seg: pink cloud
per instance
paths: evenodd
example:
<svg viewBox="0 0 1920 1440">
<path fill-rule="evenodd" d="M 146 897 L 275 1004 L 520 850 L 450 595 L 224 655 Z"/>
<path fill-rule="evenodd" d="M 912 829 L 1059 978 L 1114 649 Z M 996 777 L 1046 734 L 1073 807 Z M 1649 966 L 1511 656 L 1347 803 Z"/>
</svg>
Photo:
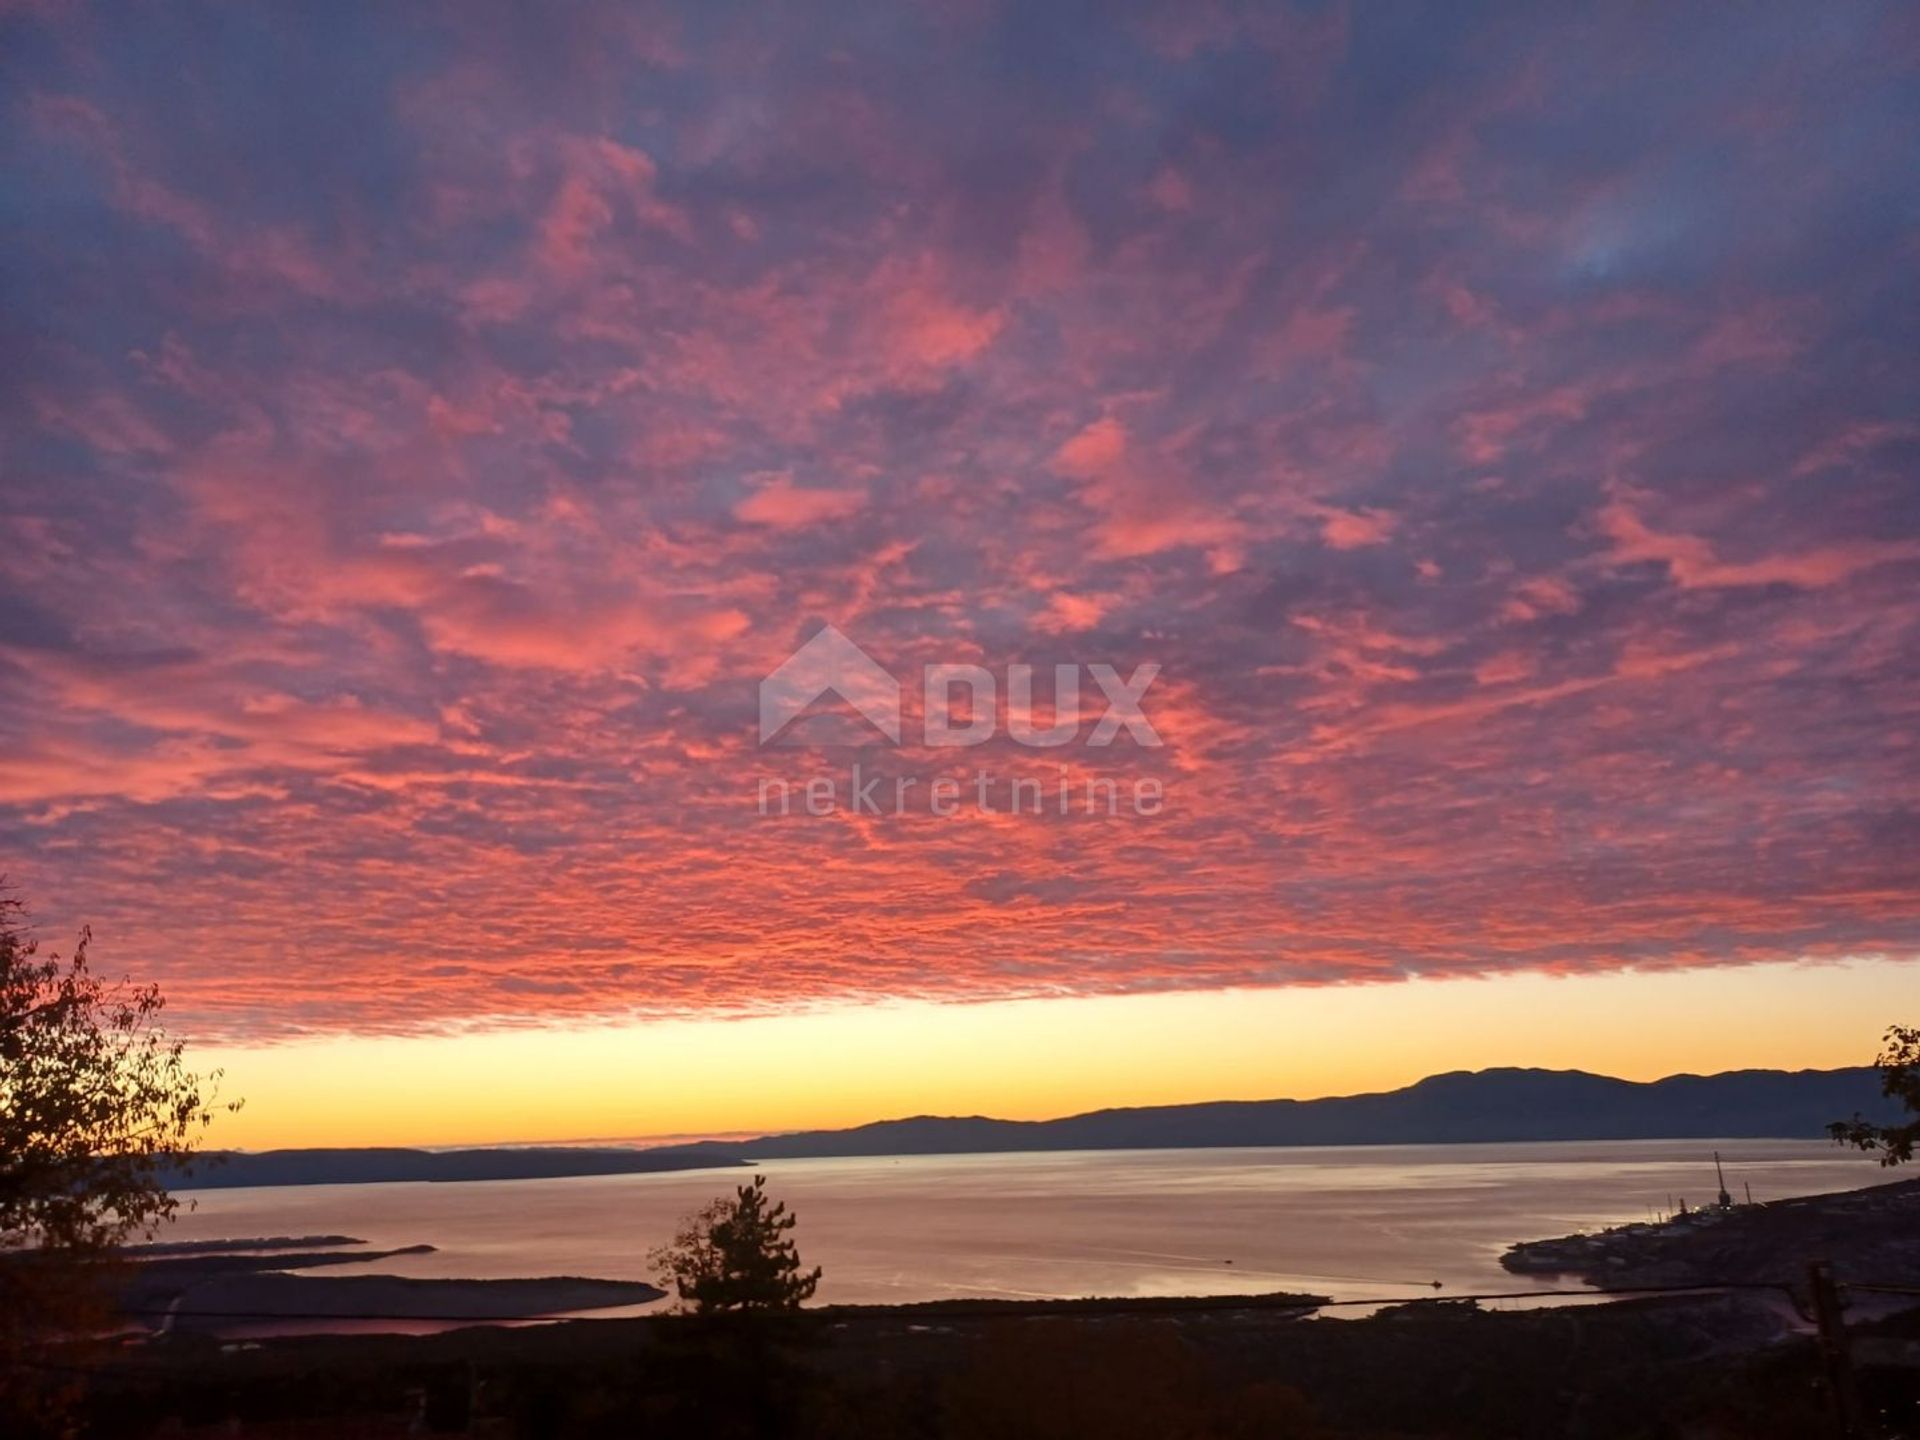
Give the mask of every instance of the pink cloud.
<svg viewBox="0 0 1920 1440">
<path fill-rule="evenodd" d="M 1054 465 L 1064 473 L 1084 478 L 1101 474 L 1110 470 L 1124 458 L 1127 448 L 1127 438 L 1124 426 L 1113 417 L 1104 417 L 1089 424 L 1060 446 L 1054 457 Z"/>
<path fill-rule="evenodd" d="M 1711 542 L 1698 536 L 1654 530 L 1639 516 L 1627 492 L 1617 491 L 1596 517 L 1600 530 L 1613 543 L 1606 560 L 1614 566 L 1653 561 L 1664 565 L 1677 584 L 1688 590 L 1783 584 L 1803 589 L 1816 589 L 1846 581 L 1855 575 L 1880 566 L 1920 558 L 1920 540 L 1865 540 L 1815 546 L 1797 553 L 1769 555 L 1733 563 L 1720 558 Z"/>
<path fill-rule="evenodd" d="M 733 507 L 736 517 L 749 523 L 783 529 L 804 528 L 832 520 L 843 519 L 857 512 L 866 502 L 866 493 L 855 488 L 796 487 L 788 474 L 776 474 L 764 478 L 758 489 Z"/>
<path fill-rule="evenodd" d="M 1392 515 L 1376 510 L 1344 510 L 1328 507 L 1321 510 L 1320 515 L 1323 538 L 1330 547 L 1340 550 L 1349 550 L 1385 543 L 1395 531 L 1398 523 Z"/>
</svg>

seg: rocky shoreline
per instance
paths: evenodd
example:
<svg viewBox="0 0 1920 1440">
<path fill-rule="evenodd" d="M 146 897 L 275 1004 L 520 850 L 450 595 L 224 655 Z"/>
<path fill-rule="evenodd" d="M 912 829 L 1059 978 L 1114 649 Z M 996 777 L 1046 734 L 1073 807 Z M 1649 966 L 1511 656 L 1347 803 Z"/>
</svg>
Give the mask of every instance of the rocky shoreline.
<svg viewBox="0 0 1920 1440">
<path fill-rule="evenodd" d="M 1842 1284 L 1920 1285 L 1920 1179 L 1854 1190 L 1757 1204 L 1699 1209 L 1658 1224 L 1636 1223 L 1597 1232 L 1518 1243 L 1501 1256 L 1504 1268 L 1519 1275 L 1574 1275 L 1605 1291 L 1644 1287 L 1773 1284 L 1802 1285 L 1809 1261 L 1826 1260 Z"/>
</svg>

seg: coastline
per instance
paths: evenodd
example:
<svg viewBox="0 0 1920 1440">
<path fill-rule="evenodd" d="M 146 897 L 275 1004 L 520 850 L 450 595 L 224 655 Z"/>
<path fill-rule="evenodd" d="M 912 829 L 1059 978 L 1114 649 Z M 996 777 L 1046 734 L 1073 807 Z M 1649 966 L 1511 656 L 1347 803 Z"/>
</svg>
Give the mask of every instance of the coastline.
<svg viewBox="0 0 1920 1440">
<path fill-rule="evenodd" d="M 1809 1260 L 1830 1262 L 1837 1280 L 1859 1284 L 1920 1285 L 1920 1178 L 1724 1209 L 1709 1206 L 1657 1223 L 1634 1223 L 1593 1232 L 1517 1243 L 1501 1257 L 1503 1268 L 1523 1276 L 1575 1275 L 1603 1292 L 1657 1286 L 1728 1284 L 1802 1286 Z"/>
<path fill-rule="evenodd" d="M 309 1237 L 305 1239 L 203 1241 L 129 1249 L 115 1280 L 117 1308 L 153 1335 L 198 1331 L 222 1335 L 252 1333 L 264 1328 L 322 1333 L 340 1326 L 359 1328 L 391 1324 L 403 1331 L 418 1325 L 530 1320 L 647 1305 L 665 1298 L 666 1292 L 649 1282 L 565 1275 L 515 1278 L 415 1277 L 378 1273 L 309 1273 L 435 1252 L 429 1244 L 370 1250 L 349 1236 Z"/>
<path fill-rule="evenodd" d="M 1697 1211 L 1665 1225 L 1638 1223 L 1567 1236 L 1506 1242 L 1499 1266 L 1514 1284 L 1381 1284 L 1361 1300 L 1349 1286 L 1331 1290 L 1268 1279 L 1269 1272 L 1218 1261 L 1212 1275 L 1243 1279 L 1243 1290 L 1203 1285 L 1190 1292 L 1105 1290 L 1017 1296 L 947 1292 L 895 1300 L 831 1301 L 814 1309 L 849 1315 L 994 1316 L 1199 1313 L 1278 1308 L 1343 1316 L 1429 1300 L 1480 1300 L 1517 1309 L 1589 1304 L 1626 1289 L 1797 1283 L 1812 1255 L 1835 1260 L 1841 1278 L 1920 1278 L 1920 1182 L 1907 1180 L 1720 1211 Z M 121 1302 L 154 1328 L 239 1333 L 268 1323 L 318 1333 L 341 1328 L 372 1329 L 384 1321 L 403 1331 L 420 1325 L 549 1320 L 599 1311 L 633 1313 L 666 1297 L 649 1279 L 537 1271 L 519 1276 L 366 1272 L 383 1261 L 441 1255 L 431 1244 L 374 1249 L 349 1236 L 199 1240 L 147 1247 L 132 1254 Z"/>
<path fill-rule="evenodd" d="M 772 1190 L 799 1215 L 801 1254 L 827 1271 L 818 1303 L 893 1305 L 936 1300 L 1245 1295 L 1281 1291 L 1380 1302 L 1520 1289 L 1498 1257 L 1517 1240 L 1609 1225 L 1645 1213 L 1650 1199 L 1712 1180 L 1710 1153 L 1686 1141 L 1636 1143 L 1128 1152 L 1095 1154 L 776 1161 L 767 1167 Z M 738 1172 L 520 1180 L 450 1186 L 407 1184 L 209 1192 L 166 1238 L 202 1243 L 244 1236 L 349 1232 L 371 1246 L 333 1246 L 332 1274 L 380 1271 L 413 1278 L 470 1279 L 572 1276 L 657 1282 L 645 1256 L 690 1213 L 738 1183 Z M 1729 1164 L 1762 1195 L 1818 1194 L 1880 1177 L 1872 1164 L 1813 1140 L 1729 1148 Z M 400 1251 L 385 1265 L 353 1264 L 353 1250 Z"/>
<path fill-rule="evenodd" d="M 1551 1308 L 1498 1309 L 1440 1293 L 1361 1312 L 1309 1293 L 1005 1300 L 955 1299 L 893 1304 L 826 1304 L 798 1311 L 770 1332 L 792 1347 L 786 1373 L 804 1394 L 911 1396 L 956 1385 L 998 1388 L 1025 1360 L 1115 1367 L 1202 1362 L 1223 1386 L 1284 1384 L 1337 1424 L 1424 1435 L 1434 1393 L 1495 1435 L 1518 1414 L 1575 1416 L 1595 1434 L 1633 1418 L 1648 1394 L 1673 1416 L 1733 1413 L 1818 1420 L 1817 1361 L 1803 1321 L 1785 1296 L 1740 1290 L 1648 1296 L 1618 1294 L 1635 1284 L 1699 1282 L 1736 1252 L 1741 1231 L 1788 1247 L 1831 1241 L 1863 1215 L 1876 1217 L 1852 1262 L 1887 1273 L 1887 1237 L 1910 1229 L 1920 1180 L 1774 1202 L 1680 1227 L 1631 1227 L 1512 1245 L 1510 1273 L 1550 1261 L 1565 1275 L 1572 1245 L 1600 1288 L 1550 1293 Z M 631 1303 L 635 1284 L 557 1275 L 526 1280 L 407 1281 L 393 1276 L 296 1275 L 267 1267 L 295 1262 L 319 1268 L 378 1259 L 340 1235 L 271 1241 L 189 1242 L 189 1253 L 156 1256 L 155 1268 L 229 1267 L 189 1292 L 202 1313 L 215 1301 L 340 1318 L 338 1327 L 304 1333 L 257 1321 L 238 1332 L 184 1324 L 129 1349 L 102 1377 L 103 1433 L 148 1434 L 155 1416 L 248 1416 L 248 1434 L 276 1435 L 271 1417 L 294 1411 L 403 1431 L 424 1402 L 540 1424 L 572 1395 L 702 1393 L 681 1367 L 713 1340 L 701 1320 L 665 1311 L 578 1319 L 578 1311 Z M 1920 1343 L 1920 1316 L 1912 1311 L 1856 1321 L 1864 1356 L 1905 1354 Z M 1661 1271 L 1606 1263 L 1618 1236 L 1661 1250 Z M 362 1308 L 415 1317 L 366 1334 L 350 1318 Z M 1579 1356 L 1578 1386 L 1569 1385 L 1568 1356 Z"/>
</svg>

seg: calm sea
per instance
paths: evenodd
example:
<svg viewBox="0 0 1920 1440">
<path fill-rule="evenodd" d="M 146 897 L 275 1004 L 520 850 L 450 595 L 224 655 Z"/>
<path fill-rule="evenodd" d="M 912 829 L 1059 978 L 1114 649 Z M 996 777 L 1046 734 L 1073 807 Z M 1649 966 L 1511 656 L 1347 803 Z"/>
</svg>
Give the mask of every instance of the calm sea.
<svg viewBox="0 0 1920 1440">
<path fill-rule="evenodd" d="M 1040 1297 L 1181 1295 L 1299 1288 L 1347 1300 L 1441 1294 L 1533 1288 L 1500 1269 L 1497 1256 L 1512 1242 L 1640 1219 L 1683 1198 L 1692 1206 L 1714 1199 L 1713 1150 L 1721 1151 L 1734 1198 L 1773 1199 L 1873 1184 L 1887 1176 L 1870 1161 L 1819 1142 L 1732 1140 L 1110 1152 L 772 1161 L 762 1166 L 771 1190 L 798 1214 L 802 1258 L 825 1267 L 819 1302 L 903 1302 L 945 1297 Z M 178 1240 L 346 1233 L 383 1248 L 428 1242 L 436 1251 L 328 1271 L 478 1278 L 568 1275 L 652 1279 L 647 1251 L 669 1239 L 679 1218 L 742 1179 L 747 1172 L 713 1170 L 670 1174 L 446 1184 L 419 1183 L 205 1191 L 165 1238 Z"/>
</svg>

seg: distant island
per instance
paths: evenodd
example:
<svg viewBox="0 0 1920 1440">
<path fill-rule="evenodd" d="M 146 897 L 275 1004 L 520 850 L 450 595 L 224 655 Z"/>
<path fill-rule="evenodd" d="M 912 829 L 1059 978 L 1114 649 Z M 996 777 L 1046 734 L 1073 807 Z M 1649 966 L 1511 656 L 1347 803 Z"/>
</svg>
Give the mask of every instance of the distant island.
<svg viewBox="0 0 1920 1440">
<path fill-rule="evenodd" d="M 702 1169 L 745 1162 L 714 1154 L 704 1147 L 548 1147 L 471 1148 L 442 1151 L 393 1147 L 305 1148 L 258 1152 L 210 1151 L 166 1169 L 165 1182 L 170 1189 L 191 1190 L 304 1185 L 409 1182 L 451 1182 L 572 1177 Z"/>
<path fill-rule="evenodd" d="M 1746 1070 L 1637 1083 L 1583 1072 L 1511 1068 L 1437 1075 L 1398 1090 L 1325 1099 L 1222 1102 L 1107 1110 L 1043 1121 L 927 1116 L 877 1122 L 859 1127 L 660 1147 L 474 1148 L 444 1151 L 392 1148 L 309 1149 L 212 1153 L 175 1170 L 169 1182 L 178 1189 L 408 1181 L 451 1182 L 643 1173 L 743 1165 L 768 1159 L 1091 1150 L 1481 1143 L 1710 1138 L 1820 1138 L 1829 1121 L 1858 1114 L 1889 1115 L 1875 1068 L 1856 1067 L 1823 1071 Z"/>
<path fill-rule="evenodd" d="M 1858 1114 L 1893 1118 L 1876 1068 L 1856 1067 L 1825 1071 L 1742 1070 L 1706 1076 L 1681 1075 L 1640 1083 L 1578 1071 L 1508 1068 L 1444 1073 L 1393 1091 L 1321 1099 L 1224 1102 L 1103 1110 L 1048 1121 L 1024 1122 L 977 1117 L 914 1117 L 855 1127 L 677 1147 L 677 1152 L 760 1159 L 1075 1150 L 1318 1146 L 1713 1138 L 1821 1138 L 1829 1121 Z"/>
</svg>

